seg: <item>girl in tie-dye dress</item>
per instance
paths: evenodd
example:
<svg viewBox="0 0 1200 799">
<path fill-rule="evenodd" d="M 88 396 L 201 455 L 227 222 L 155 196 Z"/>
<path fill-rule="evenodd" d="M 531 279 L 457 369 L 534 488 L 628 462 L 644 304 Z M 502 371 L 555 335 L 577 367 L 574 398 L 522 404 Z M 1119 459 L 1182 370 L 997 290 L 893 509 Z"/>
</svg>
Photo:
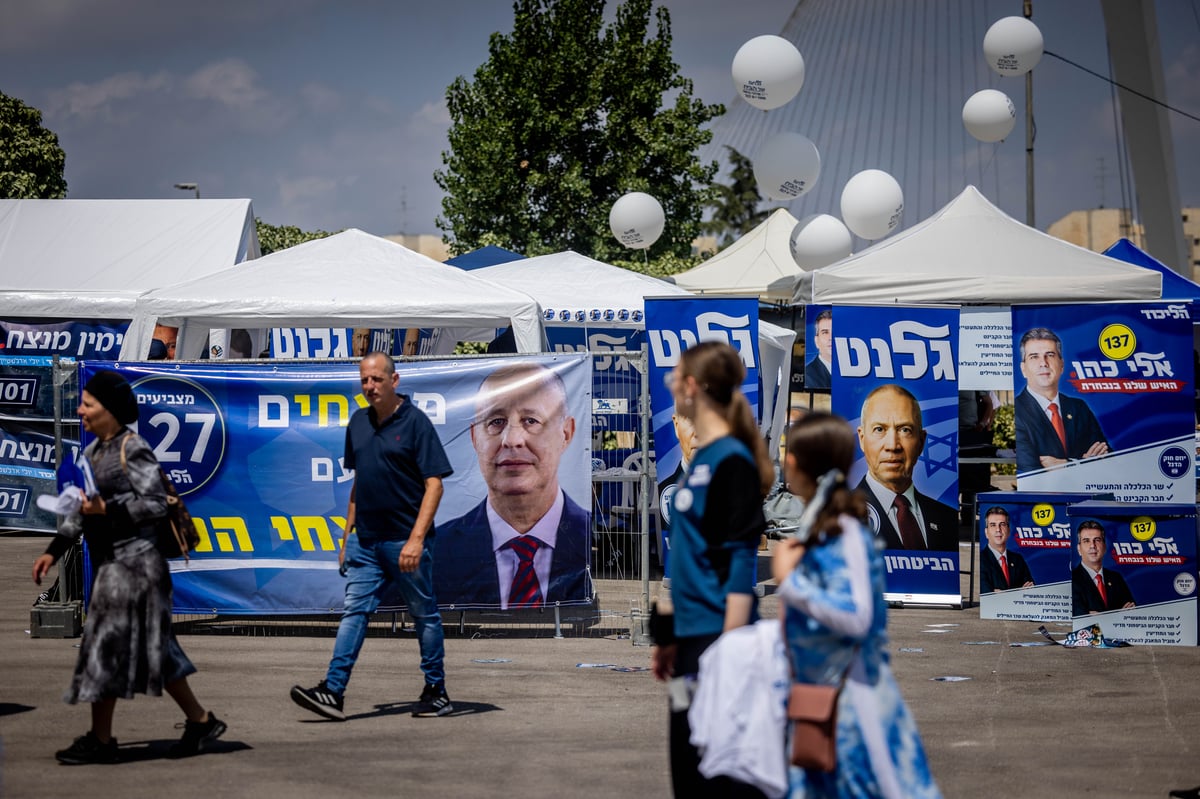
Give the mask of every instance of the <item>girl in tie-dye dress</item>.
<svg viewBox="0 0 1200 799">
<path fill-rule="evenodd" d="M 795 681 L 835 685 L 850 668 L 838 705 L 836 769 L 828 773 L 790 767 L 791 797 L 886 797 L 890 799 L 927 799 L 941 796 L 932 776 L 915 723 L 903 701 L 888 662 L 883 562 L 872 535 L 857 521 L 865 515 L 865 499 L 851 491 L 844 479 L 855 454 L 854 432 L 842 418 L 826 414 L 811 414 L 797 423 L 788 439 L 785 474 L 790 491 L 809 502 L 797 537 L 776 547 L 773 568 L 785 617 L 786 642 Z"/>
</svg>

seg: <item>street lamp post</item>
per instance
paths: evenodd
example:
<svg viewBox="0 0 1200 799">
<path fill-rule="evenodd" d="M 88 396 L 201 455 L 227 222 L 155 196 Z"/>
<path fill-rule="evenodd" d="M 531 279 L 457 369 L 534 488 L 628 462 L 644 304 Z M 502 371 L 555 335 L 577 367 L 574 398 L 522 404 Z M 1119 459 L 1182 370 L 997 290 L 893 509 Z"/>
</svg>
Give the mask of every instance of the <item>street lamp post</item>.
<svg viewBox="0 0 1200 799">
<path fill-rule="evenodd" d="M 179 183 L 175 183 L 174 188 L 187 191 L 194 191 L 196 200 L 200 198 L 200 194 L 198 184 L 194 182 L 183 182 Z"/>
</svg>

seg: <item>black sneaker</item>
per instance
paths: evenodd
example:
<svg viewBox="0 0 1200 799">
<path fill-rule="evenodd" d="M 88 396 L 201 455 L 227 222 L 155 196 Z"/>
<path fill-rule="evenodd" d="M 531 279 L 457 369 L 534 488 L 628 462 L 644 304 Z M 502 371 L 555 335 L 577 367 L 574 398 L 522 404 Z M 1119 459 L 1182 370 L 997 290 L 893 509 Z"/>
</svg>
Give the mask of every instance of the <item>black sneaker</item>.
<svg viewBox="0 0 1200 799">
<path fill-rule="evenodd" d="M 204 722 L 194 722 L 188 719 L 184 725 L 184 733 L 180 740 L 171 746 L 168 751 L 167 756 L 171 758 L 189 757 L 198 754 L 203 751 L 226 731 L 227 725 L 219 719 L 210 711 L 208 715 L 208 720 Z"/>
<path fill-rule="evenodd" d="M 413 705 L 412 717 L 436 717 L 445 715 L 453 711 L 453 707 L 443 684 L 437 686 L 426 684 L 418 701 Z"/>
<path fill-rule="evenodd" d="M 330 719 L 340 721 L 345 719 L 343 708 L 343 696 L 328 689 L 324 680 L 312 689 L 304 689 L 297 685 L 292 688 L 290 694 L 293 701 L 302 707 Z"/>
<path fill-rule="evenodd" d="M 118 744 L 116 738 L 111 738 L 108 743 L 103 743 L 90 731 L 84 735 L 77 738 L 69 748 L 56 752 L 55 757 L 60 763 L 70 765 L 93 764 L 107 764 L 116 763 L 118 759 Z"/>
</svg>

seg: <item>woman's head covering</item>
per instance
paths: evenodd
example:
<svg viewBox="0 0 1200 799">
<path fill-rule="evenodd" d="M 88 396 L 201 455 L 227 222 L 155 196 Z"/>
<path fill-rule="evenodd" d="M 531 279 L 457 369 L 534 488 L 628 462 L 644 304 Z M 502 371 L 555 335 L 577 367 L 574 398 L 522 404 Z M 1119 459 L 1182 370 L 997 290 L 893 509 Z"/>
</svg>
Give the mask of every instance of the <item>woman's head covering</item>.
<svg viewBox="0 0 1200 799">
<path fill-rule="evenodd" d="M 100 370 L 90 378 L 84 388 L 91 395 L 123 425 L 127 425 L 137 421 L 139 413 L 137 400 L 128 381 L 114 370 Z"/>
</svg>

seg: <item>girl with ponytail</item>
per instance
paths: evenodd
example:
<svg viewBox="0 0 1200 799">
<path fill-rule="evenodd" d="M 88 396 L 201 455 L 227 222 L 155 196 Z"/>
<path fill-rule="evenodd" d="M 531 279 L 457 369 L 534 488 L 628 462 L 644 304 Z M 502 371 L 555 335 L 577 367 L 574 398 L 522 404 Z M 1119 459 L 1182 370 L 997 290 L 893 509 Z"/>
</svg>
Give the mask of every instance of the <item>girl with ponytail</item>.
<svg viewBox="0 0 1200 799">
<path fill-rule="evenodd" d="M 669 573 L 672 597 L 660 596 L 652 612 L 651 631 L 655 641 L 651 662 L 656 678 L 670 682 L 670 757 L 673 787 L 675 796 L 761 796 L 757 789 L 724 776 L 706 779 L 699 772 L 699 754 L 689 741 L 688 707 L 695 688 L 700 656 L 724 631 L 757 621 L 757 550 L 766 526 L 762 503 L 776 476 L 748 402 L 740 389 L 747 373 L 738 352 L 726 343 L 702 342 L 685 351 L 668 378 L 677 413 L 693 423 L 696 433 L 696 450 L 671 499 Z"/>
</svg>

